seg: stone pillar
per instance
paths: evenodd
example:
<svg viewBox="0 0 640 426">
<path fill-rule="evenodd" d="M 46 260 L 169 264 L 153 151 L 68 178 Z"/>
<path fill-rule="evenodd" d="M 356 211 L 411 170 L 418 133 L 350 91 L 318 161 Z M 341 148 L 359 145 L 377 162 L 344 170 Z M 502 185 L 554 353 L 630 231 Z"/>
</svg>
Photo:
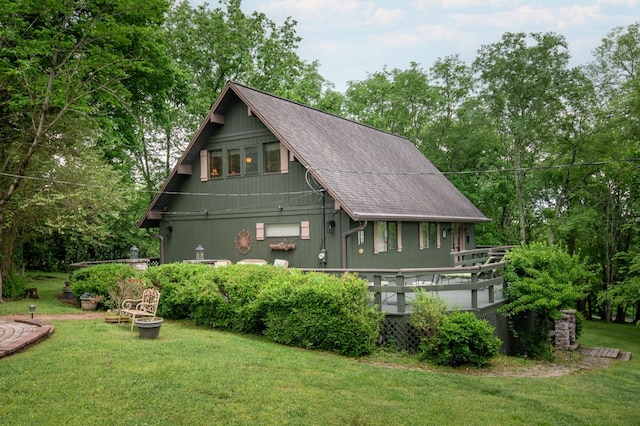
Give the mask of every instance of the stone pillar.
<svg viewBox="0 0 640 426">
<path fill-rule="evenodd" d="M 555 341 L 556 347 L 562 350 L 566 350 L 570 348 L 573 343 L 574 345 L 576 338 L 576 324 L 575 320 L 576 310 L 571 309 L 562 311 L 562 316 L 555 321 Z"/>
</svg>

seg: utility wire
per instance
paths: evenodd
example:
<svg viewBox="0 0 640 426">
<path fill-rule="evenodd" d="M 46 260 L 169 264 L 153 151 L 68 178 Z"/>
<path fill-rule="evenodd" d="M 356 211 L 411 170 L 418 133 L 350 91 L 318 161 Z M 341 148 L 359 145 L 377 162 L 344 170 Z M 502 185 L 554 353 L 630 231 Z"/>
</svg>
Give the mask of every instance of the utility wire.
<svg viewBox="0 0 640 426">
<path fill-rule="evenodd" d="M 623 163 L 635 163 L 640 162 L 640 158 L 630 158 L 625 159 L 591 162 L 585 162 L 574 164 L 568 164 L 514 168 L 510 168 L 461 171 L 435 172 L 402 172 L 355 170 L 343 170 L 323 168 L 316 168 L 313 170 L 348 174 L 381 175 L 396 176 L 445 175 L 461 175 L 495 173 L 512 173 L 524 171 L 530 171 L 560 169 L 575 167 L 589 167 Z M 283 192 L 255 193 L 233 193 L 187 192 L 150 190 L 139 188 L 125 187 L 127 188 L 118 188 L 123 191 L 135 191 L 141 193 L 172 195 L 235 197 L 301 195 L 317 193 L 314 189 L 305 191 Z M 41 181 L 46 181 L 52 184 L 59 184 L 90 188 L 99 188 L 110 189 L 112 188 L 101 185 L 66 181 L 53 179 L 7 173 L 0 172 L 0 176 Z"/>
</svg>

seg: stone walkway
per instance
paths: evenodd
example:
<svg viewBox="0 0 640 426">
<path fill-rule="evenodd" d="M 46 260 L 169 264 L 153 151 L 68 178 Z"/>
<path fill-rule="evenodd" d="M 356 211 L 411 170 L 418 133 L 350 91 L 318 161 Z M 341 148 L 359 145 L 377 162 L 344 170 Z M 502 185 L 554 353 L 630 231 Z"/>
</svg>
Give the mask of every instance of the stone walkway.
<svg viewBox="0 0 640 426">
<path fill-rule="evenodd" d="M 39 319 L 26 319 L 16 318 L 14 319 L 0 319 L 0 358 L 21 351 L 34 344 L 38 343 L 51 335 L 54 331 L 53 325 Z"/>
</svg>

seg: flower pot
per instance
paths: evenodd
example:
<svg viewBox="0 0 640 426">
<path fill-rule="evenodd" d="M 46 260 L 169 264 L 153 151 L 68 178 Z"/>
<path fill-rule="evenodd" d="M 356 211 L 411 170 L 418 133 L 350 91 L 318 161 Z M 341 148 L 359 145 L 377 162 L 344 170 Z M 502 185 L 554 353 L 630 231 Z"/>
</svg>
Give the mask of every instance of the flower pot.
<svg viewBox="0 0 640 426">
<path fill-rule="evenodd" d="M 138 328 L 140 338 L 149 339 L 153 339 L 157 338 L 159 334 L 160 328 L 163 322 L 163 318 L 156 317 L 154 318 L 140 318 L 135 320 L 135 324 Z"/>
<path fill-rule="evenodd" d="M 95 301 L 91 299 L 80 299 L 81 304 L 81 308 L 86 311 L 92 311 L 97 309 L 97 301 Z"/>
</svg>

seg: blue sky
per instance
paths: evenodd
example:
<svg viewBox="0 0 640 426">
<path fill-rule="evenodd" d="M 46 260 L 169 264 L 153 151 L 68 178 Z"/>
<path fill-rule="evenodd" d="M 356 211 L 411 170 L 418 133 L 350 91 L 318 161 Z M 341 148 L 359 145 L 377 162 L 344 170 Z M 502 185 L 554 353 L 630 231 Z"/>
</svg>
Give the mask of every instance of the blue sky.
<svg viewBox="0 0 640 426">
<path fill-rule="evenodd" d="M 322 76 L 335 84 L 337 90 L 344 91 L 348 81 L 360 81 L 367 78 L 367 74 L 382 70 L 385 65 L 389 68 L 408 69 L 411 62 L 417 62 L 426 70 L 439 58 L 459 53 L 462 60 L 470 64 L 481 46 L 499 41 L 504 32 L 553 32 L 563 35 L 568 41 L 573 65 L 585 64 L 591 60 L 591 52 L 616 25 L 625 27 L 640 20 L 640 0 L 558 0 L 530 1 L 508 0 L 242 0 L 242 10 L 249 14 L 255 10 L 265 13 L 267 17 L 279 24 L 289 15 L 297 21 L 296 33 L 303 38 L 297 53 L 306 61 L 319 60 Z M 209 4 L 216 7 L 218 2 L 209 0 Z"/>
</svg>

